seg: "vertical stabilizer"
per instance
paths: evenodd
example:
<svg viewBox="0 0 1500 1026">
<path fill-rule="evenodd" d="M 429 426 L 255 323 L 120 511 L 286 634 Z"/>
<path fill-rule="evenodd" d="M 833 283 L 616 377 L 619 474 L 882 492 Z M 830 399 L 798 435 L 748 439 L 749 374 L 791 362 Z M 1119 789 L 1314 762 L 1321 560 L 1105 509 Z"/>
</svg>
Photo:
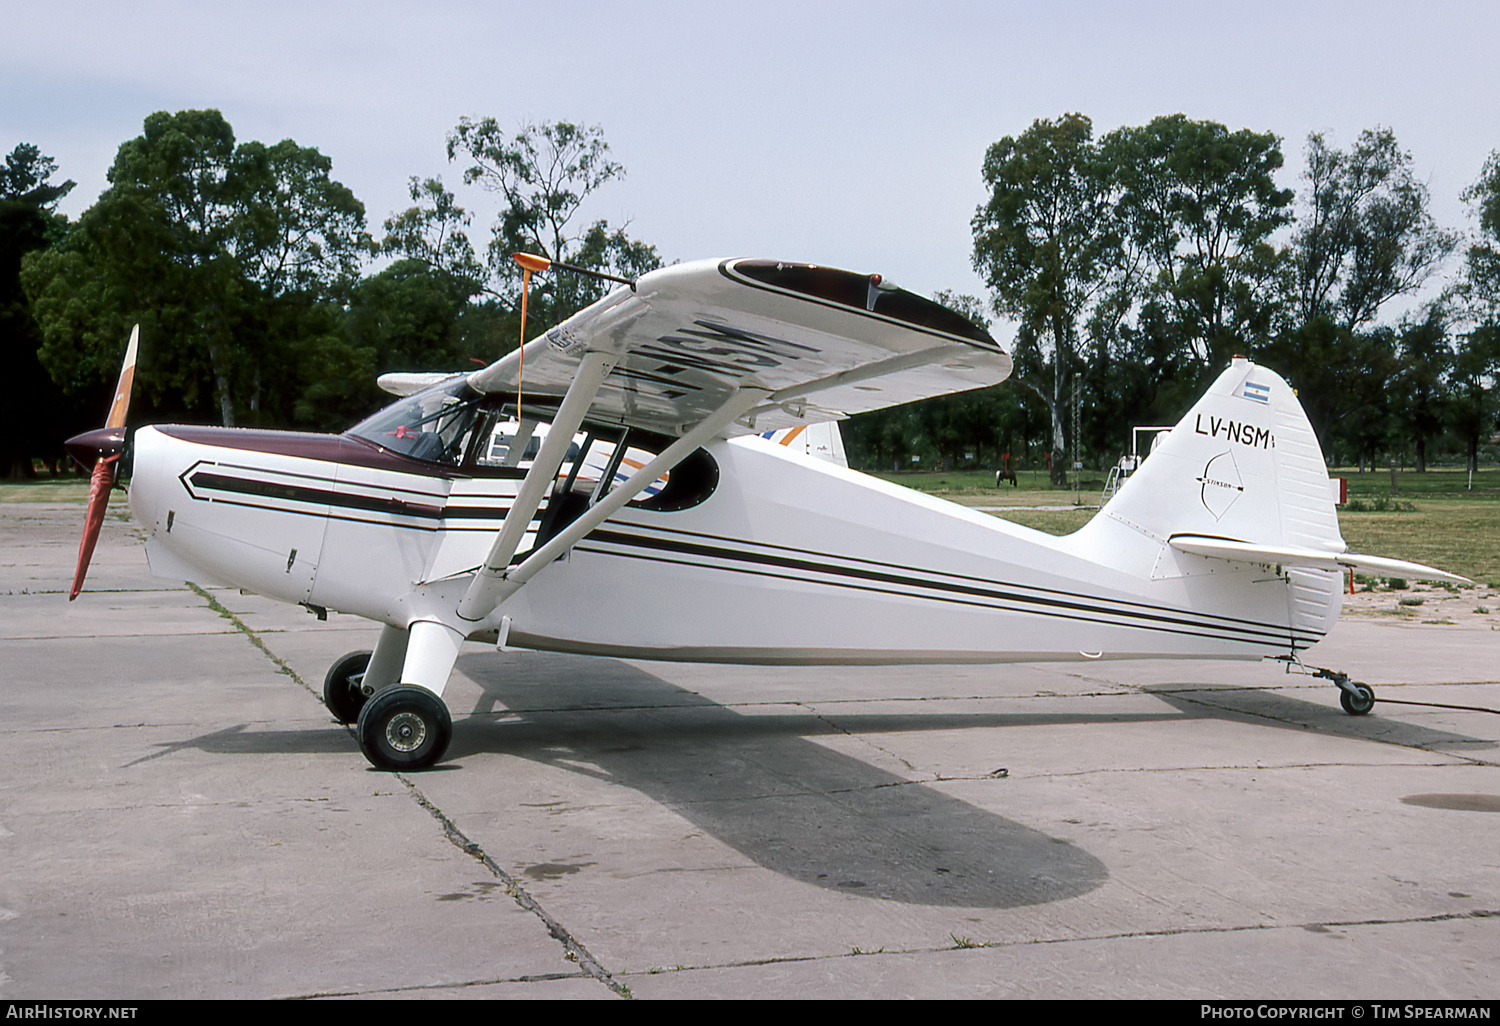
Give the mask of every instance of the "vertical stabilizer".
<svg viewBox="0 0 1500 1026">
<path fill-rule="evenodd" d="M 1339 530 L 1330 482 L 1317 438 L 1291 387 L 1278 374 L 1238 357 L 1163 440 L 1096 519 L 1106 519 L 1163 543 L 1176 535 L 1192 535 L 1243 542 L 1262 548 L 1289 548 L 1341 552 L 1346 548 Z"/>
</svg>

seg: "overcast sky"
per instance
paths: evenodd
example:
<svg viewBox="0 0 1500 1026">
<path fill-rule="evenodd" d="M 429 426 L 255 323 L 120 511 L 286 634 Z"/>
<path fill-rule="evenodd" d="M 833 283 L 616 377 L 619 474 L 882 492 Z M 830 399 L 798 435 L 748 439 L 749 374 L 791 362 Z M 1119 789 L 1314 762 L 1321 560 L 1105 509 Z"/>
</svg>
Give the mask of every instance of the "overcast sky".
<svg viewBox="0 0 1500 1026">
<path fill-rule="evenodd" d="M 817 262 L 882 274 L 915 291 L 984 292 L 971 266 L 970 219 L 984 196 L 979 166 L 989 143 L 1073 110 L 1091 116 L 1097 134 L 1172 112 L 1280 135 L 1287 161 L 1281 185 L 1297 188 L 1306 136 L 1320 130 L 1341 148 L 1375 125 L 1391 127 L 1431 190 L 1435 217 L 1450 228 L 1472 227 L 1459 195 L 1500 143 L 1500 4 L 1489 2 L 1064 2 L 706 2 L 360 2 L 26 2 L 0 0 L 0 151 L 33 142 L 79 184 L 62 208 L 73 217 L 95 201 L 119 143 L 140 134 L 144 117 L 156 110 L 219 108 L 243 141 L 291 138 L 332 157 L 335 175 L 365 203 L 372 231 L 407 202 L 407 178 L 440 175 L 485 225 L 496 210 L 491 197 L 465 190 L 444 152 L 445 136 L 462 115 L 493 116 L 503 125 L 560 119 L 600 125 L 627 177 L 603 190 L 586 213 L 623 224 L 671 261 L 713 256 L 757 256 Z"/>
</svg>

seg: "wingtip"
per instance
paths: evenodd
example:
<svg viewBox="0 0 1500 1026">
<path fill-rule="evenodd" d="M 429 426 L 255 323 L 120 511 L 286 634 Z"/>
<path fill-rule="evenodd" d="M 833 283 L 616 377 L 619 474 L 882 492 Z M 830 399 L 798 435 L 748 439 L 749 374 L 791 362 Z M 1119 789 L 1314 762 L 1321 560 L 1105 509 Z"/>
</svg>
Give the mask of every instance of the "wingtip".
<svg viewBox="0 0 1500 1026">
<path fill-rule="evenodd" d="M 1337 562 L 1343 566 L 1385 577 L 1397 577 L 1471 586 L 1475 584 L 1471 579 L 1420 563 L 1346 552 L 1337 557 Z"/>
</svg>

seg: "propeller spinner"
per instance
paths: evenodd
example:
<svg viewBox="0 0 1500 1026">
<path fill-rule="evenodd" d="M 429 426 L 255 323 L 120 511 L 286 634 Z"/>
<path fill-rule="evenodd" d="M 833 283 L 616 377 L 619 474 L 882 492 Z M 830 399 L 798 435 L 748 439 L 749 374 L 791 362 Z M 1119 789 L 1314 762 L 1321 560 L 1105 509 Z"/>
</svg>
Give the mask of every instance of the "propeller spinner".
<svg viewBox="0 0 1500 1026">
<path fill-rule="evenodd" d="M 126 436 L 125 424 L 133 383 L 137 352 L 139 329 L 137 324 L 132 331 L 114 396 L 104 428 L 70 438 L 66 444 L 69 452 L 82 463 L 94 460 L 83 535 L 80 544 L 77 566 L 69 595 L 70 602 L 80 593 L 100 531 L 110 492 L 115 482 L 117 463 L 124 449 Z"/>
</svg>

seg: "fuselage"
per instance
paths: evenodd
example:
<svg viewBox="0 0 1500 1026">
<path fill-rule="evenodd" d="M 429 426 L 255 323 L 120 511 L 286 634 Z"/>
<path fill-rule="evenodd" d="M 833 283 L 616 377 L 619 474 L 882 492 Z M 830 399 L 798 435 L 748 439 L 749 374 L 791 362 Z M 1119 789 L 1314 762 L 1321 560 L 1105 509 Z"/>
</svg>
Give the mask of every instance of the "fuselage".
<svg viewBox="0 0 1500 1026">
<path fill-rule="evenodd" d="M 502 622 L 512 646 L 640 658 L 757 663 L 995 662 L 1134 657 L 1257 658 L 1294 653 L 1321 638 L 1338 612 L 1337 576 L 1222 563 L 1172 553 L 1118 552 L 1114 542 L 1054 537 L 804 456 L 752 436 L 714 442 L 675 472 L 674 487 L 628 506 L 510 597 L 469 636 L 491 637 Z M 152 533 L 147 552 L 157 575 L 236 586 L 274 599 L 352 614 L 401 629 L 422 618 L 448 621 L 519 490 L 524 464 L 424 459 L 354 436 L 168 426 L 137 431 L 131 501 L 136 519 Z M 564 470 L 532 524 L 517 560 L 588 500 L 591 482 Z"/>
</svg>

